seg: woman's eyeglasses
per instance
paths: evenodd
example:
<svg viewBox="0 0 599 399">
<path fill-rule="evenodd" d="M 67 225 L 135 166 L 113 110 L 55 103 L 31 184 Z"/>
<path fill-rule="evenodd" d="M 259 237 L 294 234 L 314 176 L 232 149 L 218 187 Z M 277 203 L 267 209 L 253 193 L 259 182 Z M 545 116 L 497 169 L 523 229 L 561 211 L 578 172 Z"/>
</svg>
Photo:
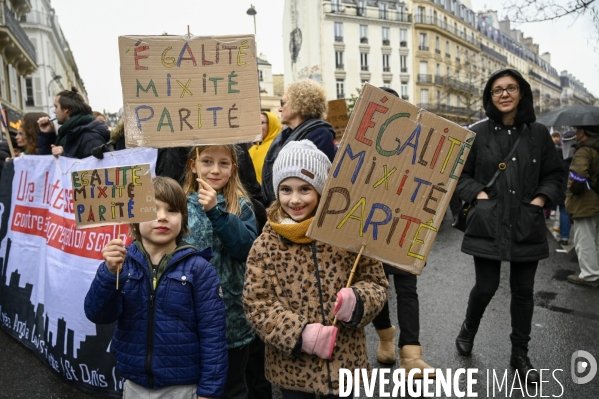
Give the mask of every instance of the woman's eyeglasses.
<svg viewBox="0 0 599 399">
<path fill-rule="evenodd" d="M 509 85 L 505 88 L 500 88 L 498 87 L 491 90 L 491 93 L 493 97 L 499 97 L 504 94 L 502 93 L 505 91 L 509 94 L 513 94 L 517 93 L 519 89 L 519 85 Z"/>
</svg>

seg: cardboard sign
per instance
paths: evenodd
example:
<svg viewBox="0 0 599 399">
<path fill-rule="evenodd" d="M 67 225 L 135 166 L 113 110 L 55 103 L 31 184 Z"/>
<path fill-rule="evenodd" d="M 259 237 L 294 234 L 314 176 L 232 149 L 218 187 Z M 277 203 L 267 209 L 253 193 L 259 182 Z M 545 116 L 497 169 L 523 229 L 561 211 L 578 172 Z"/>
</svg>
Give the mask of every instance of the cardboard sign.
<svg viewBox="0 0 599 399">
<path fill-rule="evenodd" d="M 373 86 L 366 84 L 361 94 L 350 120 L 329 175 L 315 218 L 308 231 L 309 237 L 357 252 L 365 244 L 364 254 L 414 274 L 421 273 L 474 139 L 474 134 L 456 124 L 417 107 Z"/>
<path fill-rule="evenodd" d="M 341 139 L 348 123 L 349 118 L 347 111 L 347 105 L 345 99 L 336 99 L 328 102 L 328 112 L 327 121 L 332 125 L 336 132 L 336 139 Z"/>
<path fill-rule="evenodd" d="M 73 192 L 73 198 L 76 224 L 78 229 L 115 224 L 141 222 L 155 220 L 157 217 L 156 213 L 153 186 L 149 163 L 140 165 L 124 166 L 77 171 L 71 173 Z"/>
<path fill-rule="evenodd" d="M 126 138 L 127 147 L 145 146 L 154 148 L 245 142 L 251 142 L 261 129 L 259 86 L 257 68 L 255 40 L 253 35 L 194 37 L 181 36 L 119 36 L 119 44 Z"/>
</svg>

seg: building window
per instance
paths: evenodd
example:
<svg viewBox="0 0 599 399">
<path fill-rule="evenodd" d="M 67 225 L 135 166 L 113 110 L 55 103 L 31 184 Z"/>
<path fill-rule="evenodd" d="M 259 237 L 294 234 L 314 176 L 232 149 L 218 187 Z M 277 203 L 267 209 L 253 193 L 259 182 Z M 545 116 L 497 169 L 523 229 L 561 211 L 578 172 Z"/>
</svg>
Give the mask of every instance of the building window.
<svg viewBox="0 0 599 399">
<path fill-rule="evenodd" d="M 385 2 L 379 2 L 379 18 L 382 19 L 388 19 L 389 14 L 388 11 L 388 4 Z"/>
<path fill-rule="evenodd" d="M 386 81 L 386 79 L 383 83 L 383 86 L 387 88 L 391 88 L 391 83 L 390 81 Z"/>
<path fill-rule="evenodd" d="M 451 74 L 450 67 L 447 67 L 446 70 L 446 76 L 449 77 L 450 77 Z"/>
<path fill-rule="evenodd" d="M 343 52 L 341 51 L 336 51 L 335 53 L 336 69 L 344 69 L 343 58 Z"/>
<path fill-rule="evenodd" d="M 400 55 L 400 72 L 402 73 L 406 73 L 408 72 L 407 63 L 407 55 Z"/>
<path fill-rule="evenodd" d="M 390 72 L 390 55 L 388 54 L 383 54 L 382 58 L 383 64 L 383 72 Z"/>
<path fill-rule="evenodd" d="M 336 81 L 336 89 L 337 99 L 340 99 L 345 98 L 344 89 L 344 80 L 338 79 Z"/>
<path fill-rule="evenodd" d="M 428 51 L 428 41 L 427 34 L 425 33 L 420 33 L 419 36 L 419 50 L 426 51 Z"/>
<path fill-rule="evenodd" d="M 337 0 L 331 0 L 331 12 L 335 13 L 339 13 L 340 10 L 339 3 L 341 1 Z"/>
<path fill-rule="evenodd" d="M 334 29 L 335 41 L 338 42 L 342 42 L 343 40 L 343 24 L 341 23 L 335 22 L 334 25 Z"/>
<path fill-rule="evenodd" d="M 365 79 L 361 80 L 361 84 L 362 88 L 367 82 L 368 84 L 368 80 L 363 80 Z"/>
<path fill-rule="evenodd" d="M 435 51 L 437 54 L 441 54 L 440 45 L 440 38 L 437 36 L 436 35 L 435 42 Z"/>
<path fill-rule="evenodd" d="M 442 91 L 438 90 L 436 92 L 436 98 L 437 104 L 440 104 L 441 102 L 441 92 Z"/>
<path fill-rule="evenodd" d="M 366 25 L 360 25 L 360 43 L 367 44 L 368 42 L 368 26 Z"/>
<path fill-rule="evenodd" d="M 407 30 L 405 29 L 400 29 L 400 34 L 399 38 L 400 42 L 400 47 L 407 47 Z"/>
<path fill-rule="evenodd" d="M 446 103 L 447 107 L 451 107 L 451 94 L 447 94 L 447 99 Z"/>
<path fill-rule="evenodd" d="M 366 1 L 362 0 L 359 0 L 357 6 L 357 15 L 360 16 L 366 16 Z"/>
<path fill-rule="evenodd" d="M 382 44 L 387 46 L 390 45 L 389 34 L 389 28 L 387 27 L 382 27 Z"/>
<path fill-rule="evenodd" d="M 34 99 L 34 93 L 33 82 L 31 77 L 27 77 L 25 81 L 26 81 L 26 105 L 27 107 L 31 107 L 35 106 Z"/>
<path fill-rule="evenodd" d="M 424 23 L 425 13 L 425 8 L 423 7 L 419 7 L 417 8 L 416 21 L 414 22 L 419 23 Z"/>
<path fill-rule="evenodd" d="M 368 71 L 368 53 L 362 53 L 360 54 L 361 64 L 361 71 Z"/>
<path fill-rule="evenodd" d="M 456 45 L 456 61 L 459 62 L 460 60 L 460 49 L 459 45 Z"/>
<path fill-rule="evenodd" d="M 424 107 L 428 106 L 428 98 L 429 100 L 428 93 L 428 89 L 421 89 L 420 93 L 421 101 L 422 106 Z"/>
<path fill-rule="evenodd" d="M 437 63 L 436 66 L 436 75 L 439 76 L 441 75 L 440 64 Z"/>
<path fill-rule="evenodd" d="M 446 56 L 448 59 L 451 55 L 450 49 L 450 45 L 449 41 L 446 41 Z"/>
<path fill-rule="evenodd" d="M 408 90 L 408 85 L 404 83 L 402 83 L 401 86 L 400 91 L 401 89 L 401 95 L 402 99 L 406 100 L 409 99 Z"/>
</svg>

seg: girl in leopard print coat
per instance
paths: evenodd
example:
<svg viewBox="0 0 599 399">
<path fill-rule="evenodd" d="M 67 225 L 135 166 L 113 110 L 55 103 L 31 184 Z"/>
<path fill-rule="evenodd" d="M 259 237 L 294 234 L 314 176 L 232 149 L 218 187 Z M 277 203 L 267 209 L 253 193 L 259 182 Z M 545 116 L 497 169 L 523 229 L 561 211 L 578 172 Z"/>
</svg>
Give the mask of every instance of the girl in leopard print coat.
<svg viewBox="0 0 599 399">
<path fill-rule="evenodd" d="M 269 222 L 254 244 L 248 257 L 243 297 L 244 309 L 249 323 L 266 344 L 265 374 L 267 379 L 282 389 L 283 398 L 298 397 L 299 392 L 307 393 L 306 398 L 322 395 L 326 398 L 337 398 L 339 393 L 339 368 L 370 369 L 367 353 L 364 327 L 378 314 L 386 302 L 388 283 L 380 262 L 364 257 L 360 260 L 351 288 L 345 288 L 357 254 L 309 238 L 305 234 L 313 218 L 331 163 L 309 140 L 289 143 L 280 153 L 273 167 L 273 185 L 278 198 L 269 211 Z M 336 315 L 340 322 L 337 327 L 331 326 Z M 321 358 L 326 360 L 321 367 Z"/>
</svg>

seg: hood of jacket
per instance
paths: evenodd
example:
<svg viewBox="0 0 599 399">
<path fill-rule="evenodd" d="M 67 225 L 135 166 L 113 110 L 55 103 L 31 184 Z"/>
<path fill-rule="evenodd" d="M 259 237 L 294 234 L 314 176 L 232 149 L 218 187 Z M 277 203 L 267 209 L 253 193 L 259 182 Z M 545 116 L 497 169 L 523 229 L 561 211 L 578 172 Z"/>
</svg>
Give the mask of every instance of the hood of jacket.
<svg viewBox="0 0 599 399">
<path fill-rule="evenodd" d="M 77 137 L 84 133 L 94 133 L 100 135 L 107 143 L 110 138 L 110 132 L 107 127 L 102 121 L 94 120 L 87 124 L 78 126 L 74 128 L 69 132 L 67 132 L 67 143 L 73 142 Z"/>
<path fill-rule="evenodd" d="M 485 110 L 486 116 L 499 124 L 503 125 L 503 114 L 497 109 L 492 100 L 491 91 L 494 81 L 501 76 L 506 74 L 512 76 L 518 83 L 520 92 L 522 96 L 518 105 L 518 110 L 514 122 L 514 126 L 533 123 L 536 119 L 533 103 L 533 96 L 530 84 L 524 78 L 516 69 L 506 68 L 497 71 L 492 74 L 486 84 L 483 93 L 483 105 Z"/>
</svg>

